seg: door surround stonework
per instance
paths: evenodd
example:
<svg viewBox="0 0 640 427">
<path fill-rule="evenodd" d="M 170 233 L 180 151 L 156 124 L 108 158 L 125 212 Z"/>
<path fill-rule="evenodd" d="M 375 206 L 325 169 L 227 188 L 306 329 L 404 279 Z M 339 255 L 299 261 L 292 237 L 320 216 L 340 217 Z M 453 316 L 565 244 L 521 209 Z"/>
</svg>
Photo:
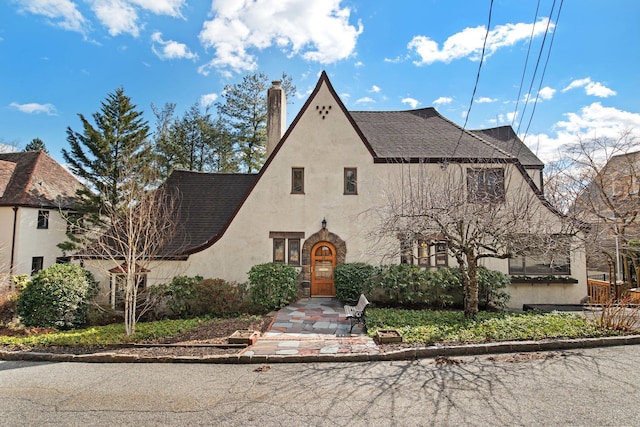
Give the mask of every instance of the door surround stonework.
<svg viewBox="0 0 640 427">
<path fill-rule="evenodd" d="M 336 265 L 344 263 L 346 259 L 346 242 L 337 235 L 328 231 L 327 229 L 322 229 L 307 238 L 304 243 L 302 249 L 302 267 L 300 277 L 300 285 L 299 290 L 302 297 L 310 297 L 311 271 L 311 250 L 318 242 L 327 242 L 333 245 L 336 250 Z"/>
</svg>

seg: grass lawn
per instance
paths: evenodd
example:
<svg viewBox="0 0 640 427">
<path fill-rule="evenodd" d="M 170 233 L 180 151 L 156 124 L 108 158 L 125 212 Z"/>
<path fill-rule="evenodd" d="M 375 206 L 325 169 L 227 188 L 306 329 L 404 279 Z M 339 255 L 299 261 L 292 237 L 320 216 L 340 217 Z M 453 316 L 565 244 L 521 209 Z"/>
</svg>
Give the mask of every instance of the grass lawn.
<svg viewBox="0 0 640 427">
<path fill-rule="evenodd" d="M 530 312 L 520 313 L 498 312 L 480 312 L 475 319 L 466 319 L 461 311 L 410 310 L 398 309 L 383 309 L 369 308 L 367 312 L 368 335 L 374 336 L 377 329 L 396 329 L 401 333 L 404 342 L 418 344 L 455 343 L 518 340 L 535 340 L 555 338 L 578 338 L 620 335 L 621 332 L 602 328 L 578 313 L 542 313 Z"/>
</svg>

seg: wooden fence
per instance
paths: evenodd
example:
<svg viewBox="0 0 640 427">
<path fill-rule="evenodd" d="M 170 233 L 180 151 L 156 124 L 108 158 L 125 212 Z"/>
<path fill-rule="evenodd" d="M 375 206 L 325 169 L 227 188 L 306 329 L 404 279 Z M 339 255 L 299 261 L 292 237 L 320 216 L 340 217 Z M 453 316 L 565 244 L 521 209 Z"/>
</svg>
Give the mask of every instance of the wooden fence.
<svg viewBox="0 0 640 427">
<path fill-rule="evenodd" d="M 612 285 L 607 281 L 598 280 L 592 279 L 588 279 L 588 294 L 590 303 L 595 304 L 604 304 L 610 301 L 612 297 L 611 289 Z"/>
</svg>

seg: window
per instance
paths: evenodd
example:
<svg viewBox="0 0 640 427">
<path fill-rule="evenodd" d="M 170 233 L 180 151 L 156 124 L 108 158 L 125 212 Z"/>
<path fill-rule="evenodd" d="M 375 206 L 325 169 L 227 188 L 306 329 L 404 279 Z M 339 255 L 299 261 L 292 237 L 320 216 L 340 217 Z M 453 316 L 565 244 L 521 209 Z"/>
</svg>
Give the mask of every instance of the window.
<svg viewBox="0 0 640 427">
<path fill-rule="evenodd" d="M 357 195 L 357 168 L 344 168 L 344 195 Z"/>
<path fill-rule="evenodd" d="M 418 240 L 418 265 L 425 267 L 430 266 L 430 247 L 428 242 L 424 240 Z"/>
<path fill-rule="evenodd" d="M 38 212 L 37 229 L 48 229 L 49 224 L 49 211 L 45 210 L 39 210 Z"/>
<path fill-rule="evenodd" d="M 300 265 L 300 239 L 288 239 L 288 263 L 291 265 Z"/>
<path fill-rule="evenodd" d="M 524 275 L 528 276 L 543 275 L 571 275 L 570 254 L 570 248 L 569 239 L 564 236 L 553 236 L 553 240 L 548 245 L 544 252 L 531 250 L 519 254 L 509 259 L 509 274 L 514 275 Z"/>
<path fill-rule="evenodd" d="M 280 263 L 286 263 L 298 266 L 301 264 L 301 241 L 304 237 L 304 232 L 270 232 L 269 235 L 273 242 L 273 262 Z"/>
<path fill-rule="evenodd" d="M 413 264 L 417 261 L 417 265 L 421 267 L 448 267 L 448 247 L 445 241 L 438 240 L 418 239 L 417 242 L 410 239 L 404 239 L 400 238 L 400 264 Z M 415 256 L 416 250 L 417 243 L 417 257 Z"/>
<path fill-rule="evenodd" d="M 548 256 L 531 254 L 517 256 L 509 259 L 509 274 L 514 275 L 536 276 L 537 275 L 571 275 L 571 270 L 570 259 L 569 254 L 564 254 L 557 256 Z"/>
<path fill-rule="evenodd" d="M 304 194 L 304 168 L 292 168 L 292 183 L 291 194 Z"/>
<path fill-rule="evenodd" d="M 467 171 L 467 182 L 468 200 L 471 202 L 489 202 L 504 201 L 505 191 L 504 170 L 501 168 L 475 169 L 469 168 Z"/>
<path fill-rule="evenodd" d="M 400 251 L 401 249 L 400 258 L 400 264 L 413 264 L 413 241 L 406 239 L 402 239 L 400 242 Z"/>
<path fill-rule="evenodd" d="M 32 276 L 43 269 L 43 262 L 44 258 L 41 256 L 37 257 L 33 257 L 32 259 L 31 274 Z"/>
<path fill-rule="evenodd" d="M 435 245 L 435 267 L 448 267 L 448 251 L 447 242 L 435 242 L 434 247 Z"/>
<path fill-rule="evenodd" d="M 273 262 L 281 263 L 285 263 L 285 238 L 274 238 L 273 241 Z"/>
</svg>

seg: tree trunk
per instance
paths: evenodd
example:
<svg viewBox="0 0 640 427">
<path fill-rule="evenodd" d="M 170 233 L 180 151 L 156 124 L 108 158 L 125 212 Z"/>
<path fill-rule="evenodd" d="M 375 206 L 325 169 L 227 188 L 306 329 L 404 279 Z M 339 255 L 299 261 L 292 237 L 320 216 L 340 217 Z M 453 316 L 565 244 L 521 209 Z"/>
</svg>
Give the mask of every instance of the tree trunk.
<svg viewBox="0 0 640 427">
<path fill-rule="evenodd" d="M 474 318 L 479 310 L 478 281 L 478 273 L 477 260 L 474 255 L 467 253 L 466 256 L 467 262 L 466 269 L 463 273 L 463 279 L 465 283 L 465 294 L 464 309 L 465 317 L 470 318 Z"/>
</svg>

